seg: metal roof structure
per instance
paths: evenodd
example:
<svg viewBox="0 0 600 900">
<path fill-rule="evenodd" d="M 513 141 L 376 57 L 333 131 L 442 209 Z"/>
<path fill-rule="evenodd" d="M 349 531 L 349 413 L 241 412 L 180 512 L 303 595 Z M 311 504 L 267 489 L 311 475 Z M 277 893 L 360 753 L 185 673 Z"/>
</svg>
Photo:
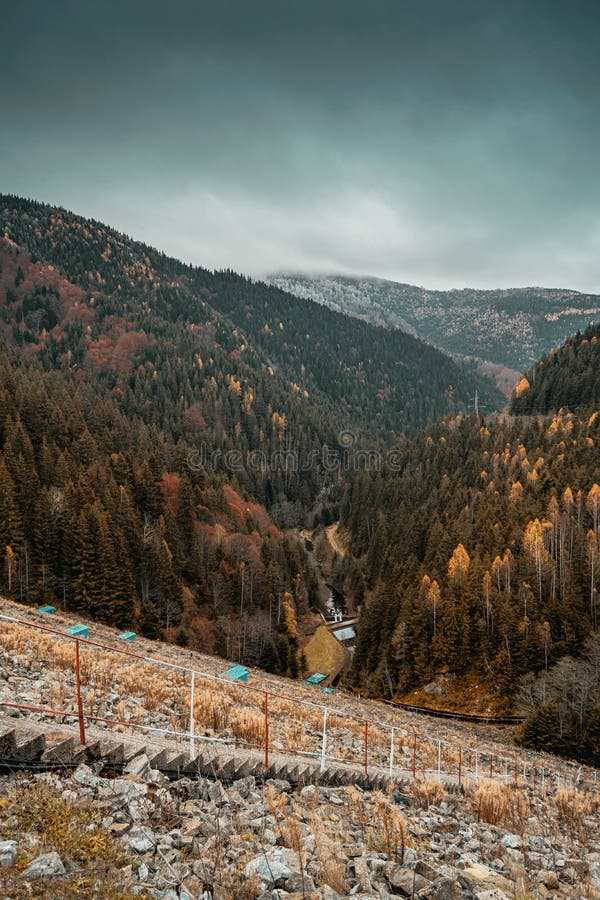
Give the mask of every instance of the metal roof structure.
<svg viewBox="0 0 600 900">
<path fill-rule="evenodd" d="M 332 631 L 333 635 L 338 641 L 343 642 L 356 639 L 356 629 L 352 626 L 348 626 L 343 628 Z"/>
<path fill-rule="evenodd" d="M 319 684 L 327 678 L 326 674 L 319 673 L 315 673 L 305 680 L 305 684 Z"/>
</svg>

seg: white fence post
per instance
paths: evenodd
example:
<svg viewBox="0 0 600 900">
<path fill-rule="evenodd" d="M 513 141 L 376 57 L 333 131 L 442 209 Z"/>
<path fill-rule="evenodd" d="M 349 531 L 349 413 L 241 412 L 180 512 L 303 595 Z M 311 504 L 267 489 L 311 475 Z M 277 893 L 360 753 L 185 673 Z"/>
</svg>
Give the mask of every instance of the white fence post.
<svg viewBox="0 0 600 900">
<path fill-rule="evenodd" d="M 441 744 L 442 744 L 441 740 L 438 740 L 437 764 L 438 774 L 438 780 L 442 781 L 441 780 Z"/>
<path fill-rule="evenodd" d="M 195 673 L 193 669 L 191 675 L 190 700 L 190 717 L 189 722 L 190 744 L 190 759 L 192 762 L 195 758 L 195 725 L 194 714 L 195 692 Z"/>
<path fill-rule="evenodd" d="M 394 734 L 395 730 L 393 726 L 391 729 L 390 758 L 389 761 L 389 772 L 391 778 L 393 773 L 394 753 Z"/>
<path fill-rule="evenodd" d="M 323 712 L 323 728 L 322 737 L 321 760 L 320 771 L 324 772 L 326 765 L 327 734 L 327 720 L 328 710 L 326 707 Z"/>
</svg>

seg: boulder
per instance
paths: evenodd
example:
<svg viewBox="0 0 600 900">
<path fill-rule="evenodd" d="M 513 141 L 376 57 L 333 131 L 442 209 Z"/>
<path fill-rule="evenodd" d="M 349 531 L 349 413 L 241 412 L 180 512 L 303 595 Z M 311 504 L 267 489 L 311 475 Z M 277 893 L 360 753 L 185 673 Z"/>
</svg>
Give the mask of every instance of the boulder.
<svg viewBox="0 0 600 900">
<path fill-rule="evenodd" d="M 140 777 L 144 777 L 150 770 L 150 764 L 146 753 L 141 753 L 130 760 L 124 770 L 124 774 Z"/>
<path fill-rule="evenodd" d="M 32 860 L 23 873 L 24 878 L 34 881 L 37 880 L 42 880 L 49 877 L 64 876 L 66 873 L 61 857 L 56 851 L 52 851 L 43 854 Z"/>
<path fill-rule="evenodd" d="M 283 848 L 277 848 L 264 852 L 253 859 L 245 866 L 245 873 L 246 877 L 256 876 L 268 886 L 277 887 L 283 887 L 284 883 L 294 874 L 299 874 L 293 860 L 293 853 Z"/>
<path fill-rule="evenodd" d="M 155 848 L 157 841 L 155 833 L 150 828 L 142 828 L 131 834 L 128 839 L 128 846 L 135 852 L 141 854 L 149 852 Z"/>
<path fill-rule="evenodd" d="M 14 866 L 18 853 L 18 845 L 16 841 L 12 840 L 0 841 L 0 868 L 8 868 Z"/>
</svg>

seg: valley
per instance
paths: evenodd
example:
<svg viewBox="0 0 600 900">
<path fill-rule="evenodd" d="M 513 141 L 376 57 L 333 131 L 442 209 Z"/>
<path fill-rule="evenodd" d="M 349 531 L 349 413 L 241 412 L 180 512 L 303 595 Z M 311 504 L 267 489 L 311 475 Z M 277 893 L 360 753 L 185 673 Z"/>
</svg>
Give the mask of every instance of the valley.
<svg viewBox="0 0 600 900">
<path fill-rule="evenodd" d="M 4 3 L 0 159 L 0 900 L 600 900 L 600 115 L 600 4 L 494 0 L 378 0 L 73 3 Z"/>
<path fill-rule="evenodd" d="M 287 850 L 286 893 L 327 898 L 402 894 L 411 877 L 423 897 L 439 897 L 444 878 L 468 897 L 515 896 L 510 884 L 567 897 L 580 876 L 594 897 L 597 870 L 581 865 L 581 845 L 596 828 L 595 768 L 600 763 L 597 600 L 600 572 L 598 326 L 592 326 L 523 372 L 507 407 L 492 378 L 508 392 L 513 376 L 500 341 L 494 364 L 455 359 L 385 320 L 372 323 L 235 274 L 194 268 L 67 211 L 7 196 L 1 198 L 0 289 L 0 544 L 3 550 L 0 688 L 6 748 L 47 747 L 28 762 L 55 767 L 54 746 L 63 746 L 92 810 L 110 788 L 104 773 L 92 787 L 87 765 L 109 765 L 76 744 L 85 720 L 95 747 L 109 748 L 125 776 L 160 783 L 167 759 L 189 770 L 165 769 L 172 780 L 204 779 L 198 811 L 246 780 L 256 808 L 268 809 L 276 789 L 296 812 L 312 798 L 320 809 L 358 795 L 363 810 L 406 810 L 405 847 L 415 838 L 415 854 L 380 865 L 364 851 L 372 820 L 355 836 L 365 865 L 345 861 L 346 845 L 327 844 L 337 861 L 335 878 L 324 872 L 322 857 L 301 858 L 291 831 L 268 846 Z M 254 837 L 236 837 L 238 808 L 224 826 L 239 853 L 219 876 L 235 900 L 250 878 L 254 898 L 277 888 L 252 856 Z M 124 848 L 143 845 L 148 832 L 174 863 L 180 849 L 138 812 L 103 821 Z M 154 892 L 203 884 L 215 900 L 215 875 L 168 870 L 145 859 Z M 85 692 L 78 712 L 71 649 L 63 631 L 76 621 L 93 636 L 80 642 Z M 457 832 L 458 855 L 425 834 L 430 821 L 450 827 L 464 815 L 470 818 L 470 837 Z M 557 809 L 560 821 L 557 848 L 538 842 Z M 495 868 L 486 842 L 514 851 Z M 114 628 L 135 634 L 134 650 L 126 651 Z M 549 858 L 551 850 L 573 858 L 564 868 Z M 551 292 L 544 298 L 553 309 L 567 300 Z M 565 844 L 564 827 L 576 819 L 577 829 Z M 481 813 L 488 796 L 501 812 Z M 513 317 L 505 339 L 516 348 Z M 505 291 L 514 311 L 524 299 Z M 192 839 L 181 844 L 194 855 L 200 848 Z M 56 783 L 39 773 L 30 784 Z M 520 353 L 533 346 L 524 330 Z"/>
</svg>

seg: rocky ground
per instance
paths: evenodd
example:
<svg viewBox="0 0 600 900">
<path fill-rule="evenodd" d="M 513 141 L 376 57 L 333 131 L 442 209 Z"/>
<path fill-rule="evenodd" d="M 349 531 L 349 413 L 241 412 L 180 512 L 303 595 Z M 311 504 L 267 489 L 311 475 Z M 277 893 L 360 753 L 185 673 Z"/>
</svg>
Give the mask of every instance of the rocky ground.
<svg viewBox="0 0 600 900">
<path fill-rule="evenodd" d="M 417 897 L 433 900 L 568 897 L 600 898 L 600 800 L 594 772 L 542 754 L 528 753 L 511 746 L 511 732 L 431 720 L 340 692 L 328 696 L 312 688 L 252 671 L 250 684 L 272 692 L 285 691 L 288 700 L 270 699 L 270 749 L 306 747 L 319 753 L 323 710 L 298 702 L 327 703 L 337 711 L 328 721 L 328 753 L 363 759 L 363 719 L 370 722 L 369 762 L 374 771 L 386 771 L 391 724 L 395 729 L 394 781 L 387 792 L 245 778 L 229 784 L 212 777 L 193 777 L 170 781 L 138 754 L 121 773 L 83 766 L 49 773 L 6 773 L 0 781 L 0 900 L 87 898 L 130 900 L 134 897 L 205 900 L 256 900 Z M 188 682 L 146 663 L 119 662 L 113 653 L 82 648 L 86 707 L 96 715 L 127 719 L 132 727 L 96 722 L 96 728 L 139 736 L 145 727 L 189 727 Z M 3 623 L 0 629 L 0 702 L 37 704 L 70 709 L 74 700 L 73 645 L 64 639 Z M 261 747 L 262 697 L 219 682 L 212 691 L 197 682 L 196 735 L 241 744 L 254 737 Z M 137 651 L 214 674 L 222 673 L 226 662 L 157 643 L 138 641 Z M 4 707 L 4 715 L 21 724 L 33 719 L 60 727 L 60 718 Z M 41 622 L 44 618 L 14 604 L 2 604 L 3 612 Z M 94 625 L 93 638 L 117 645 L 116 634 Z M 451 775 L 438 782 L 434 768 L 442 740 L 442 763 Z M 59 629 L 72 621 L 58 615 L 51 620 Z M 463 767 L 461 784 L 456 783 L 457 762 Z M 486 780 L 491 762 L 497 781 Z"/>
<path fill-rule="evenodd" d="M 0 898 L 43 897 L 162 898 L 166 900 L 256 900 L 363 898 L 419 897 L 431 900 L 501 900 L 505 897 L 600 897 L 600 815 L 592 796 L 565 789 L 549 797 L 528 786 L 503 786 L 483 781 L 476 790 L 449 792 L 433 781 L 420 781 L 385 793 L 308 785 L 297 789 L 282 780 L 259 784 L 252 776 L 229 785 L 207 779 L 169 781 L 142 756 L 134 759 L 120 777 L 101 777 L 85 764 L 73 771 L 6 778 L 0 785 Z"/>
</svg>

